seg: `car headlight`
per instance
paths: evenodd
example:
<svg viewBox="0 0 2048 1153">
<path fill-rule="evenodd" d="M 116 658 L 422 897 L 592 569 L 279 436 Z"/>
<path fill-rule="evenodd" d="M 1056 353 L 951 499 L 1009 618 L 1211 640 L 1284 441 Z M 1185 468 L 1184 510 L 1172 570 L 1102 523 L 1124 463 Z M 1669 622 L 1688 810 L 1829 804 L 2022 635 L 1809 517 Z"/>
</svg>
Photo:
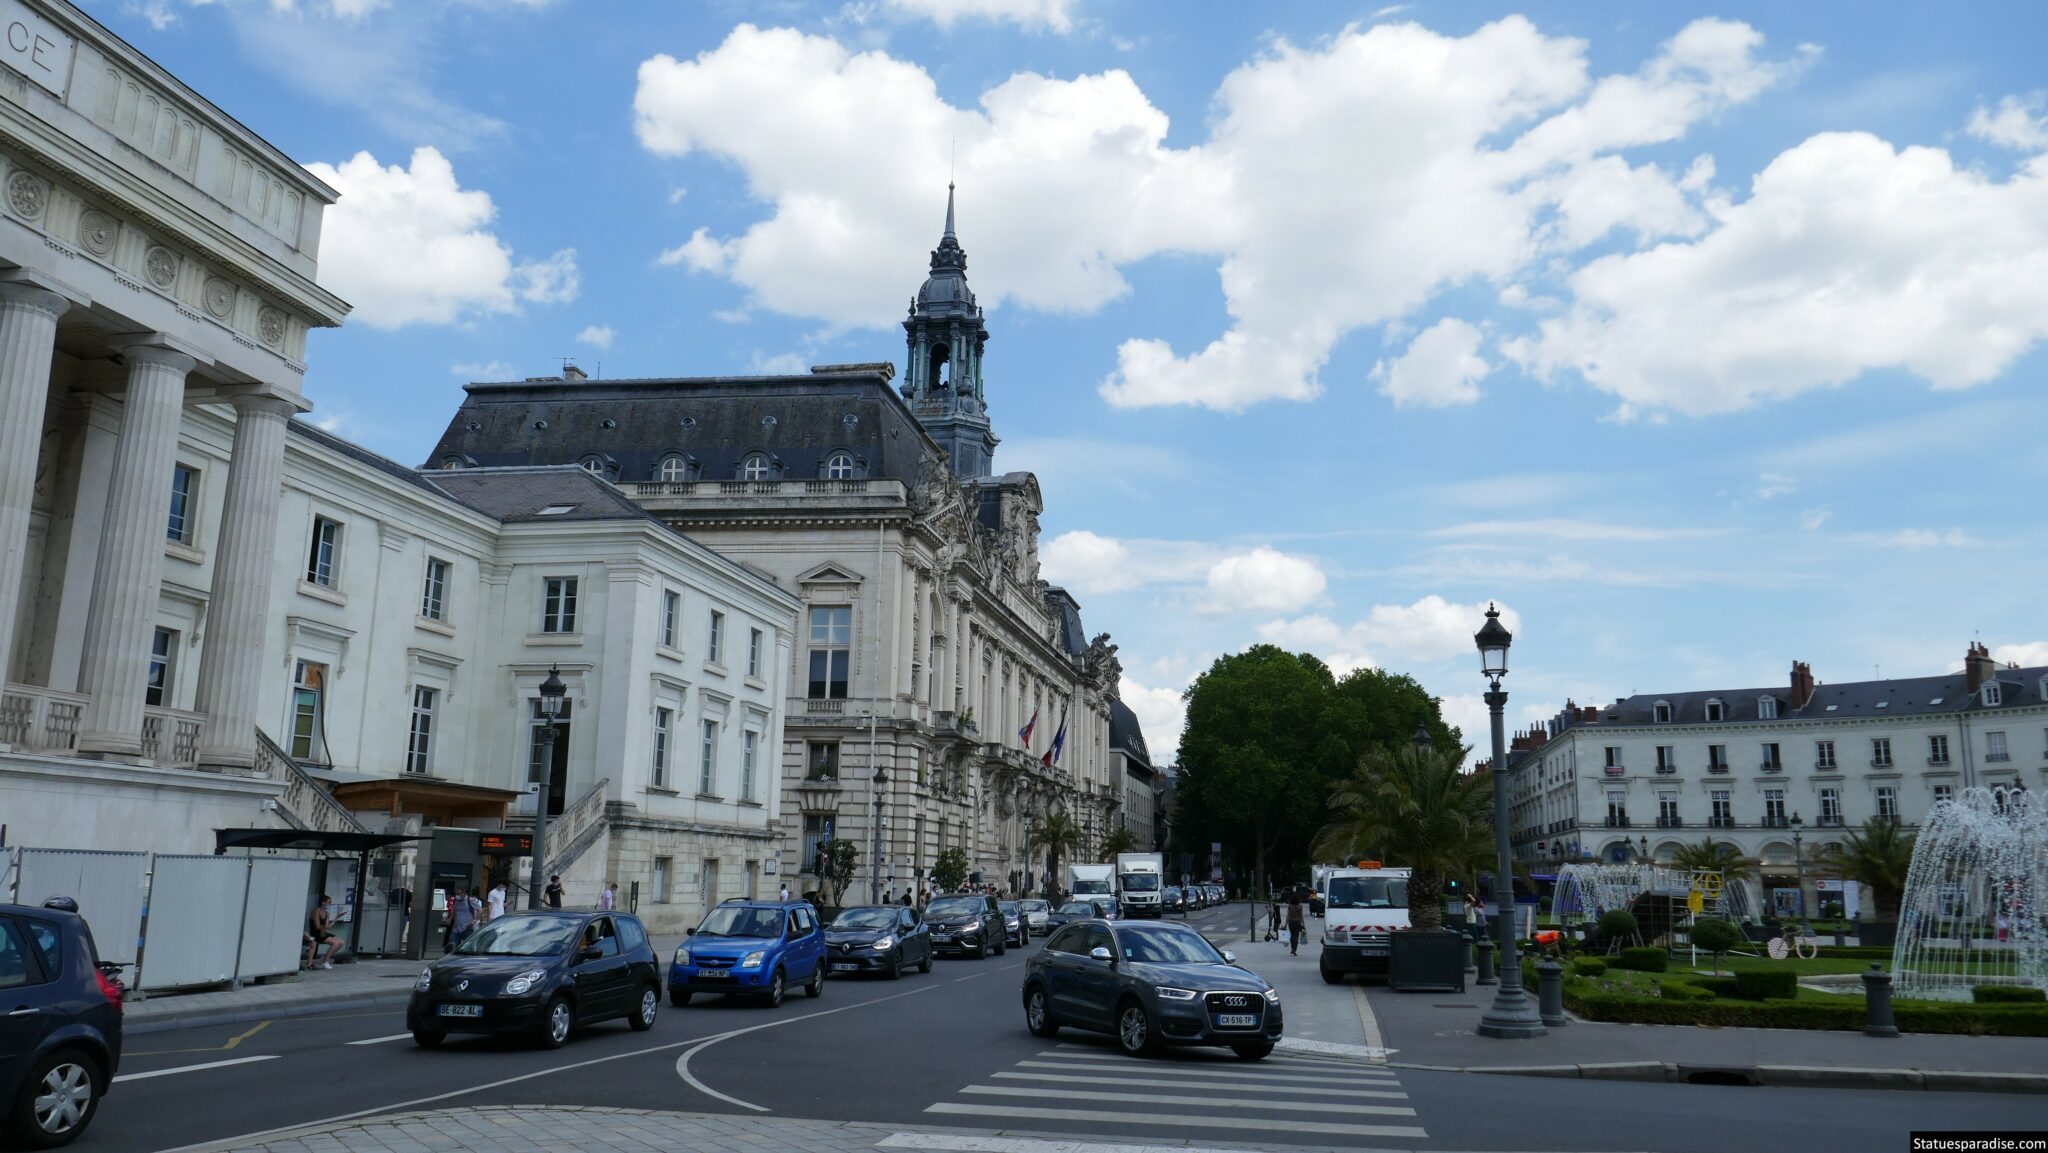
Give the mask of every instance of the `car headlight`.
<svg viewBox="0 0 2048 1153">
<path fill-rule="evenodd" d="M 1268 988 L 1264 993 L 1264 997 L 1269 1004 L 1276 1005 L 1280 1003 L 1280 995 L 1277 989 Z"/>
<path fill-rule="evenodd" d="M 519 974 L 506 983 L 504 992 L 508 995 L 516 996 L 526 994 L 538 983 L 544 980 L 546 976 L 545 971 L 536 969 Z"/>
<path fill-rule="evenodd" d="M 678 947 L 674 954 L 673 963 L 679 966 L 689 966 L 692 962 L 691 954 L 688 949 L 684 947 Z"/>
<path fill-rule="evenodd" d="M 1155 990 L 1157 995 L 1163 1000 L 1178 1001 L 1192 1001 L 1197 995 L 1195 991 L 1171 987 L 1160 987 Z"/>
<path fill-rule="evenodd" d="M 890 936 L 884 936 L 873 943 L 871 947 L 876 950 L 887 950 L 893 948 L 895 944 L 895 939 Z"/>
<path fill-rule="evenodd" d="M 745 955 L 740 962 L 740 967 L 755 967 L 761 965 L 765 959 L 766 951 L 754 951 Z"/>
<path fill-rule="evenodd" d="M 431 984 L 432 972 L 431 968 L 423 969 L 416 981 L 415 986 L 415 991 L 424 991 L 428 990 Z"/>
<path fill-rule="evenodd" d="M 962 931 L 970 932 L 980 929 L 982 925 L 981 920 L 977 919 L 969 922 L 962 926 Z"/>
</svg>

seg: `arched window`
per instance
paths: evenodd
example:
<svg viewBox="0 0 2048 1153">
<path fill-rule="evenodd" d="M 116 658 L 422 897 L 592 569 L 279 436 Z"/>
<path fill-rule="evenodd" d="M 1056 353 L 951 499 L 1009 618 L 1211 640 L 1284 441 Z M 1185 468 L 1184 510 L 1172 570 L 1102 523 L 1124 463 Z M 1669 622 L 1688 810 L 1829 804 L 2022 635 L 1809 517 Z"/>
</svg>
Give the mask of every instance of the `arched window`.
<svg viewBox="0 0 2048 1153">
<path fill-rule="evenodd" d="M 740 479 L 751 481 L 763 481 L 772 479 L 772 464 L 765 453 L 754 452 L 744 457 L 740 465 L 739 472 Z"/>
<path fill-rule="evenodd" d="M 688 458 L 678 454 L 671 454 L 662 458 L 657 468 L 657 480 L 664 483 L 677 483 L 694 479 L 694 466 Z"/>
<path fill-rule="evenodd" d="M 587 472 L 601 477 L 605 474 L 606 468 L 604 459 L 596 454 L 588 454 L 580 462 L 580 466 Z"/>
<path fill-rule="evenodd" d="M 949 389 L 951 383 L 949 346 L 943 343 L 935 343 L 930 347 L 928 383 L 930 387 L 936 390 Z"/>
<path fill-rule="evenodd" d="M 464 454 L 452 454 L 442 458 L 441 467 L 447 470 L 456 470 L 474 466 L 475 462 Z"/>
<path fill-rule="evenodd" d="M 852 479 L 855 475 L 855 461 L 850 453 L 843 451 L 833 453 L 828 457 L 825 468 L 825 478 L 830 479 Z"/>
</svg>

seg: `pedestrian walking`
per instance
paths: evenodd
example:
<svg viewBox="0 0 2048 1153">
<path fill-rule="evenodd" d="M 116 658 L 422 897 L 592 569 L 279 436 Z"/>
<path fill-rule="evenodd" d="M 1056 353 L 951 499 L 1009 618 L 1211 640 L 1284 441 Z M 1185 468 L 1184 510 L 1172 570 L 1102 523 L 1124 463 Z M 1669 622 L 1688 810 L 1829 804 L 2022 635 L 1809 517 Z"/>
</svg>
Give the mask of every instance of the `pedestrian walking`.
<svg viewBox="0 0 2048 1153">
<path fill-rule="evenodd" d="M 558 909 L 563 908 L 564 896 L 564 889 L 561 883 L 560 875 L 551 875 L 548 885 L 544 888 L 544 900 L 548 907 Z"/>
<path fill-rule="evenodd" d="M 1288 941 L 1291 955 L 1298 955 L 1300 943 L 1305 931 L 1305 914 L 1300 889 L 1290 892 L 1286 913 L 1287 921 Z"/>
<path fill-rule="evenodd" d="M 342 939 L 331 931 L 330 897 L 323 892 L 317 905 L 310 913 L 308 923 L 306 958 L 302 967 L 308 969 L 314 968 L 314 957 L 323 943 L 328 946 L 326 959 L 320 963 L 319 968 L 331 970 L 333 958 L 342 946 Z"/>
<path fill-rule="evenodd" d="M 599 904 L 600 909 L 607 911 L 615 910 L 617 903 L 617 882 L 609 882 L 600 895 Z"/>
<path fill-rule="evenodd" d="M 507 891 L 505 883 L 501 880 L 495 883 L 489 892 L 487 900 L 487 922 L 496 920 L 505 914 L 507 902 Z"/>
<path fill-rule="evenodd" d="M 450 920 L 449 951 L 457 950 L 472 933 L 483 910 L 483 904 L 462 885 L 455 889 Z"/>
<path fill-rule="evenodd" d="M 907 885 L 901 899 L 901 905 L 907 908 L 912 906 L 913 902 L 912 894 L 910 889 Z"/>
<path fill-rule="evenodd" d="M 780 885 L 780 890 L 779 899 L 784 902 L 791 900 L 791 892 L 788 884 L 785 882 Z"/>
</svg>

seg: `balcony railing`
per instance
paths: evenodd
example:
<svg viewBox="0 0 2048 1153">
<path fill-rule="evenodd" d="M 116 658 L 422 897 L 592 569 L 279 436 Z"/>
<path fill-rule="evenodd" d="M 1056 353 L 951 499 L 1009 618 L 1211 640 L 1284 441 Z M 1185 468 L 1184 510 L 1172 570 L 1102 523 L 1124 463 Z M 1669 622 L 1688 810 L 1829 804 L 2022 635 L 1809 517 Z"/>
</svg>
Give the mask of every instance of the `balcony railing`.
<svg viewBox="0 0 2048 1153">
<path fill-rule="evenodd" d="M 1610 815 L 1606 817 L 1605 826 L 1611 828 L 1625 828 L 1630 827 L 1630 822 L 1628 817 L 1624 814 L 1620 815 Z"/>
<path fill-rule="evenodd" d="M 1709 818 L 1709 826 L 1716 828 L 1733 828 L 1736 822 L 1732 816 L 1713 816 Z"/>
<path fill-rule="evenodd" d="M 1760 763 L 1759 767 L 1759 771 L 1764 772 L 1783 772 L 1783 765 L 1781 761 L 1769 760 Z"/>
<path fill-rule="evenodd" d="M 1895 763 L 1891 757 L 1877 757 L 1873 756 L 1870 763 L 1872 768 L 1893 768 Z"/>
<path fill-rule="evenodd" d="M 1768 815 L 1763 818 L 1762 827 L 1769 828 L 1784 828 L 1789 827 L 1789 819 L 1783 815 L 1775 816 Z"/>
<path fill-rule="evenodd" d="M 64 754 L 74 751 L 88 697 L 25 685 L 8 685 L 0 695 L 0 743 L 21 751 Z"/>
<path fill-rule="evenodd" d="M 1824 772 L 1833 772 L 1838 771 L 1839 766 L 1835 760 L 1829 759 L 1822 759 L 1815 762 L 1815 771 Z"/>
<path fill-rule="evenodd" d="M 1946 755 L 1930 755 L 1927 759 L 1928 766 L 1945 766 L 1950 764 L 1950 758 Z"/>
<path fill-rule="evenodd" d="M 1626 770 L 1625 765 L 1615 764 L 1611 764 L 1604 767 L 1605 775 L 1612 777 L 1617 777 L 1625 774 Z"/>
<path fill-rule="evenodd" d="M 1984 759 L 1988 762 L 2005 762 L 2011 759 L 2009 753 L 1987 753 Z"/>
<path fill-rule="evenodd" d="M 1678 816 L 1659 816 L 1657 819 L 1657 827 L 1662 828 L 1682 828 L 1684 823 L 1682 818 Z"/>
<path fill-rule="evenodd" d="M 1674 764 L 1658 764 L 1655 769 L 1655 773 L 1669 775 L 1677 773 L 1677 766 Z"/>
<path fill-rule="evenodd" d="M 207 720 L 205 715 L 149 706 L 145 711 L 141 737 L 143 757 L 162 767 L 190 768 L 198 765 L 197 753 Z"/>
<path fill-rule="evenodd" d="M 1828 815 L 1824 814 L 1818 818 L 1817 824 L 1821 827 L 1841 827 L 1843 823 L 1842 818 L 1838 815 Z"/>
<path fill-rule="evenodd" d="M 1710 763 L 1707 770 L 1711 773 L 1722 774 L 1727 774 L 1732 770 L 1728 763 L 1722 762 L 1720 763 Z"/>
</svg>

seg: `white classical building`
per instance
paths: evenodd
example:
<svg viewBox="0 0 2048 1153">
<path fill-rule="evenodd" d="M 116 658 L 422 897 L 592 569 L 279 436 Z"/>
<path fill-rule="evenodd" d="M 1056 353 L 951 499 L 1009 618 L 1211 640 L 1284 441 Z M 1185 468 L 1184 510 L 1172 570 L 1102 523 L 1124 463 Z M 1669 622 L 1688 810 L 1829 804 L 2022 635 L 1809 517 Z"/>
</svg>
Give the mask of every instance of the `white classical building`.
<svg viewBox="0 0 2048 1153">
<path fill-rule="evenodd" d="M 1667 859 L 1681 846 L 1712 838 L 1733 843 L 1760 865 L 1755 907 L 1774 914 L 1797 909 L 1799 869 L 1795 861 L 1794 817 L 1806 853 L 1875 818 L 1917 828 L 1933 803 L 1966 786 L 2048 788 L 2048 668 L 2000 667 L 1982 644 L 1971 644 L 1962 672 L 1928 677 L 1822 684 L 1805 663 L 1794 663 L 1787 686 L 1642 694 L 1599 708 L 1570 705 L 1546 726 L 1518 734 L 1510 760 L 1513 837 L 1517 855 L 1541 873 L 1543 865 L 1582 860 Z M 1806 868 L 1808 912 L 1839 909 L 1842 885 Z"/>
</svg>

